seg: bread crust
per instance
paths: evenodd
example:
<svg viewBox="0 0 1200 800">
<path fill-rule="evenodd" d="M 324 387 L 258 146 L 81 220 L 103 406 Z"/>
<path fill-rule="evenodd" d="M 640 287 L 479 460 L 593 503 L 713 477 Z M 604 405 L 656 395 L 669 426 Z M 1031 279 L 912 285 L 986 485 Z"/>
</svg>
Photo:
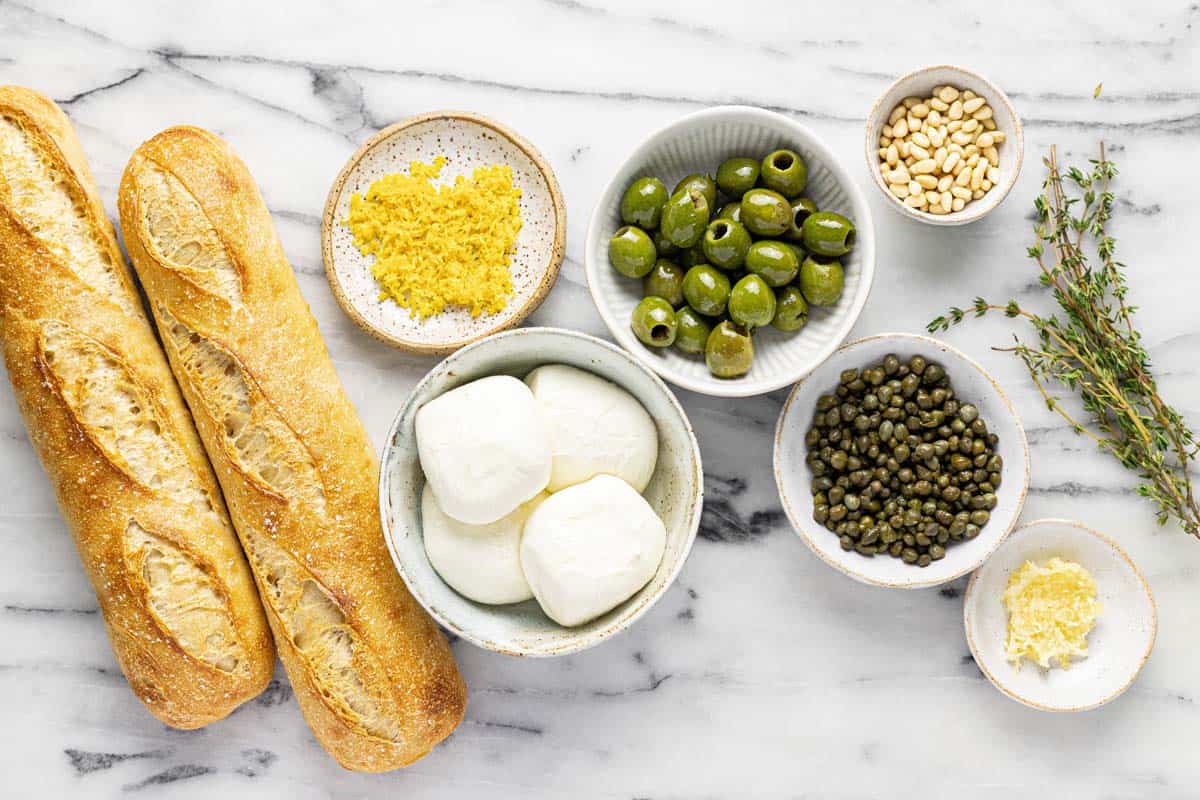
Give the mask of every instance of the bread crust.
<svg viewBox="0 0 1200 800">
<path fill-rule="evenodd" d="M 377 460 L 361 422 L 343 391 L 315 321 L 298 288 L 263 199 L 244 164 L 220 138 L 196 127 L 175 127 L 158 134 L 135 150 L 120 183 L 119 208 L 126 245 L 149 300 L 170 360 L 214 466 L 255 575 L 280 653 L 305 717 L 322 746 L 345 768 L 378 773 L 410 764 L 451 733 L 462 719 L 467 694 L 444 635 L 406 590 L 389 557 L 382 534 L 376 492 Z M 336 658 L 344 659 L 349 671 L 336 674 Z M 311 641 L 315 635 L 328 638 L 328 646 Z M 187 265 L 167 253 L 185 254 Z"/>
<path fill-rule="evenodd" d="M 0 167 L 0 346 L 29 437 L 44 466 L 96 594 L 115 654 L 135 694 L 159 720 L 175 728 L 194 729 L 223 717 L 265 688 L 273 671 L 274 649 L 250 572 L 228 518 L 216 480 L 166 360 L 147 319 L 69 119 L 50 99 L 22 87 L 0 86 L 0 118 L 19 129 L 45 161 L 65 177 L 84 228 L 111 265 L 114 281 L 99 289 L 74 270 L 65 255 L 32 231 Z M 102 365 L 138 403 L 133 413 L 149 425 L 152 450 L 169 451 L 174 462 L 149 457 L 140 473 L 131 467 L 107 432 L 87 416 L 89 407 L 111 403 L 112 398 L 97 395 L 105 385 L 86 382 L 81 354 Z M 153 593 L 147 563 L 165 553 L 194 581 L 211 593 L 210 625 L 195 628 L 191 622 L 179 623 L 170 599 Z M 201 505 L 192 505 L 145 480 L 171 468 Z M 206 642 L 193 640 L 196 631 L 224 638 L 217 645 L 238 654 L 230 670 L 205 657 Z M 155 542 L 155 555 L 139 547 L 130 534 Z M 155 578 L 153 585 L 168 592 L 171 587 Z"/>
</svg>

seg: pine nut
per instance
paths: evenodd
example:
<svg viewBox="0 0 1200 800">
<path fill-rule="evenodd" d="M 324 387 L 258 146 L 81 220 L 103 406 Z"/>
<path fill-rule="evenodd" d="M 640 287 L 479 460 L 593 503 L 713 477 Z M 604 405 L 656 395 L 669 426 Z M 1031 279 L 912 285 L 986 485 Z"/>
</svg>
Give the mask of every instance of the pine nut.
<svg viewBox="0 0 1200 800">
<path fill-rule="evenodd" d="M 903 106 L 907 109 L 912 109 L 916 105 L 921 102 L 920 98 L 914 96 L 910 96 L 903 99 L 902 102 Z"/>
<path fill-rule="evenodd" d="M 989 191 L 993 186 L 992 182 L 985 177 L 981 182 L 981 189 L 985 192 Z"/>
<path fill-rule="evenodd" d="M 947 127 L 948 133 L 952 133 L 957 132 L 961 129 L 962 125 L 962 120 L 953 120 L 948 123 L 946 127 Z"/>
<path fill-rule="evenodd" d="M 891 131 L 891 135 L 895 138 L 904 138 L 908 133 L 908 128 L 907 121 L 902 118 L 893 125 Z"/>
<path fill-rule="evenodd" d="M 936 205 L 931 205 L 928 210 L 931 214 L 939 215 L 943 215 L 947 212 L 938 204 Z"/>
<path fill-rule="evenodd" d="M 914 181 L 925 190 L 931 190 L 937 187 L 937 179 L 930 174 L 919 174 L 914 177 Z"/>
<path fill-rule="evenodd" d="M 910 178 L 908 170 L 905 164 L 899 162 L 891 172 L 895 179 L 893 182 L 900 182 L 898 181 L 908 182 Z"/>
<path fill-rule="evenodd" d="M 909 171 L 914 175 L 925 175 L 930 173 L 937 169 L 937 163 L 931 158 L 923 158 L 911 167 L 913 168 Z"/>
<path fill-rule="evenodd" d="M 961 157 L 959 153 L 951 151 L 942 164 L 943 171 L 952 172 L 954 167 L 959 161 Z"/>
<path fill-rule="evenodd" d="M 929 138 L 925 133 L 918 131 L 911 135 L 910 140 L 924 148 L 929 149 L 931 142 Z"/>
<path fill-rule="evenodd" d="M 903 199 L 909 196 L 908 184 L 890 184 L 888 189 L 898 198 Z"/>
<path fill-rule="evenodd" d="M 978 190 L 974 190 L 972 196 L 973 200 L 977 200 L 982 198 L 984 196 L 984 192 L 980 189 Z"/>
<path fill-rule="evenodd" d="M 970 185 L 973 191 L 981 189 L 981 185 L 986 171 L 987 162 L 981 161 L 974 167 L 971 177 Z"/>
<path fill-rule="evenodd" d="M 972 133 L 981 127 L 977 119 L 972 119 L 965 120 L 961 129 L 965 133 Z"/>
<path fill-rule="evenodd" d="M 906 159 L 910 157 L 910 145 L 906 140 L 902 140 L 898 145 L 901 156 Z"/>
<path fill-rule="evenodd" d="M 996 131 L 997 127 L 994 118 L 990 118 L 982 120 L 982 124 L 985 130 L 990 131 Z"/>
<path fill-rule="evenodd" d="M 976 145 L 981 148 L 987 148 L 992 146 L 995 141 L 994 134 L 985 132 L 978 137 L 975 142 Z"/>
<path fill-rule="evenodd" d="M 986 178 L 994 185 L 999 183 L 1000 177 L 1000 173 L 998 167 L 994 166 L 990 166 L 986 172 Z"/>
<path fill-rule="evenodd" d="M 888 119 L 888 124 L 891 125 L 896 123 L 897 121 L 905 116 L 905 109 L 901 106 L 897 106 L 891 113 Z"/>
<path fill-rule="evenodd" d="M 951 211 L 953 200 L 952 196 L 949 191 L 943 191 L 940 195 L 940 204 L 947 213 Z"/>
<path fill-rule="evenodd" d="M 955 184 L 950 190 L 953 197 L 964 200 L 971 200 L 971 191 Z"/>
<path fill-rule="evenodd" d="M 993 143 L 998 144 L 1003 143 L 1006 139 L 1006 134 L 1001 131 L 998 130 L 994 131 L 990 131 L 993 138 Z"/>
<path fill-rule="evenodd" d="M 964 169 L 956 176 L 955 185 L 959 187 L 968 187 L 972 171 L 964 165 Z"/>
<path fill-rule="evenodd" d="M 962 98 L 965 102 L 967 100 L 974 99 L 977 95 L 971 90 L 968 89 L 963 91 Z"/>
<path fill-rule="evenodd" d="M 942 117 L 938 110 L 932 108 L 927 118 L 926 116 L 925 122 L 927 126 L 936 126 L 941 123 Z"/>
<path fill-rule="evenodd" d="M 953 184 L 953 175 L 944 175 L 937 183 L 937 190 L 940 192 L 945 192 L 949 190 Z"/>
<path fill-rule="evenodd" d="M 964 148 L 963 153 L 964 157 L 968 157 L 976 155 L 981 151 L 977 143 L 973 143 L 968 145 Z"/>
<path fill-rule="evenodd" d="M 884 158 L 890 166 L 895 167 L 899 160 L 899 152 L 897 147 L 893 143 L 884 150 Z"/>
<path fill-rule="evenodd" d="M 940 195 L 935 191 L 930 190 L 925 192 L 925 196 L 929 204 L 934 205 L 940 205 Z"/>
<path fill-rule="evenodd" d="M 910 110 L 911 114 L 919 119 L 922 119 L 928 116 L 930 110 L 929 106 L 922 102 L 914 106 Z"/>
<path fill-rule="evenodd" d="M 931 155 L 928 150 L 911 140 L 910 141 L 910 152 L 919 160 L 931 159 Z"/>
<path fill-rule="evenodd" d="M 971 115 L 974 119 L 979 120 L 991 119 L 993 115 L 993 112 L 990 106 L 985 105 L 973 114 Z"/>
<path fill-rule="evenodd" d="M 984 148 L 982 152 L 992 167 L 999 167 L 999 158 L 997 149 L 993 146 L 988 148 Z"/>
<path fill-rule="evenodd" d="M 966 158 L 966 162 L 968 166 L 974 168 L 980 160 L 980 156 L 977 152 L 969 154 Z"/>
<path fill-rule="evenodd" d="M 960 120 L 963 116 L 963 105 L 961 101 L 957 100 L 951 104 L 948 113 L 948 115 L 951 120 Z"/>
<path fill-rule="evenodd" d="M 975 97 L 963 102 L 963 112 L 967 114 L 972 114 L 985 104 L 985 100 L 979 97 Z"/>
<path fill-rule="evenodd" d="M 951 141 L 960 145 L 965 146 L 972 143 L 972 137 L 961 131 L 951 134 Z"/>
<path fill-rule="evenodd" d="M 923 188 L 916 180 L 910 180 L 907 186 L 910 195 L 914 196 L 923 194 Z"/>
<path fill-rule="evenodd" d="M 969 172 L 966 162 L 961 160 L 956 164 L 952 170 L 952 174 L 956 177 L 964 170 L 968 170 Z"/>
<path fill-rule="evenodd" d="M 936 129 L 929 132 L 927 137 L 929 140 L 931 145 L 935 147 L 939 147 L 943 145 L 945 139 L 945 135 L 942 131 L 942 129 Z"/>
<path fill-rule="evenodd" d="M 916 208 L 920 207 L 923 203 L 924 198 L 923 195 L 910 195 L 904 200 L 904 204 L 910 207 Z"/>
<path fill-rule="evenodd" d="M 949 105 L 936 96 L 927 101 L 931 109 L 941 112 L 945 112 L 949 109 Z"/>
<path fill-rule="evenodd" d="M 952 202 L 952 211 L 955 212 L 961 211 L 965 205 L 965 199 L 956 197 Z"/>
<path fill-rule="evenodd" d="M 949 86 L 941 88 L 941 91 L 936 93 L 938 98 L 944 102 L 951 103 L 958 99 L 960 94 L 956 88 Z"/>
</svg>

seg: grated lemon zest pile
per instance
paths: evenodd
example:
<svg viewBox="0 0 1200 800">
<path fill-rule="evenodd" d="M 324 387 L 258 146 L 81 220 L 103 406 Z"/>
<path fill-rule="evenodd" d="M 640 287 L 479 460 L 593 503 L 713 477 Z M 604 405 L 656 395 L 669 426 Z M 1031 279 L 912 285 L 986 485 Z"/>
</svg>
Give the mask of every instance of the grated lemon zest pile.
<svg viewBox="0 0 1200 800">
<path fill-rule="evenodd" d="M 1087 658 L 1087 637 L 1103 607 L 1096 599 L 1096 584 L 1091 574 L 1081 565 L 1054 557 L 1041 566 L 1028 560 L 1010 578 L 1002 599 L 1009 614 L 1006 656 L 1019 670 L 1025 657 L 1046 670 L 1056 665 L 1069 670 L 1072 657 Z"/>
<path fill-rule="evenodd" d="M 477 168 L 470 177 L 458 176 L 453 184 L 434 185 L 447 159 L 438 155 L 431 165 L 413 160 L 408 174 L 392 173 L 373 182 L 364 196 L 357 193 L 351 197 L 350 211 L 345 221 L 361 254 L 376 257 L 371 272 L 380 285 L 380 300 L 389 298 L 410 311 L 410 318 L 421 319 L 442 313 L 448 306 L 466 307 L 474 317 L 503 310 L 513 292 L 510 262 L 522 224 L 519 207 L 521 190 L 513 186 L 511 166 L 495 165 Z"/>
</svg>

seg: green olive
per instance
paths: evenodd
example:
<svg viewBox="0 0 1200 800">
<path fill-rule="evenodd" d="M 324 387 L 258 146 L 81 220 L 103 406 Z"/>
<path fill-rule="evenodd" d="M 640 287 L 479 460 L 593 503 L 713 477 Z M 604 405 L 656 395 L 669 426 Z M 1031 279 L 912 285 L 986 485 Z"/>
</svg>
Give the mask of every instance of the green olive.
<svg viewBox="0 0 1200 800">
<path fill-rule="evenodd" d="M 683 294 L 688 305 L 694 310 L 707 316 L 719 316 L 725 311 L 730 291 L 730 280 L 724 273 L 708 264 L 702 264 L 693 267 L 686 273 L 683 284 Z"/>
<path fill-rule="evenodd" d="M 741 205 L 740 201 L 736 201 L 724 204 L 714 219 L 726 219 L 738 222 L 741 222 Z"/>
<path fill-rule="evenodd" d="M 836 257 L 848 253 L 855 243 L 856 233 L 853 223 L 845 217 L 833 212 L 819 211 L 809 215 L 802 223 L 802 237 L 804 246 L 809 252 L 819 256 Z"/>
<path fill-rule="evenodd" d="M 660 224 L 664 235 L 675 245 L 682 248 L 689 248 L 699 242 L 708 223 L 711 206 L 704 193 L 695 189 L 686 189 L 677 192 L 670 197 L 664 208 Z"/>
<path fill-rule="evenodd" d="M 724 320 L 713 329 L 706 342 L 705 349 L 705 359 L 710 372 L 717 377 L 728 378 L 739 377 L 749 371 L 753 358 L 753 345 L 749 332 L 729 320 Z"/>
<path fill-rule="evenodd" d="M 844 272 L 841 263 L 837 261 L 818 261 L 809 256 L 801 265 L 799 282 L 801 291 L 809 304 L 816 306 L 829 306 L 837 302 L 842 293 L 844 282 Z"/>
<path fill-rule="evenodd" d="M 728 313 L 733 321 L 751 330 L 771 323 L 775 315 L 777 302 L 774 292 L 760 276 L 751 274 L 740 279 L 731 290 L 728 303 Z"/>
<path fill-rule="evenodd" d="M 771 323 L 774 328 L 781 331 L 790 332 L 798 330 L 806 324 L 808 317 L 808 305 L 804 298 L 800 289 L 793 285 L 785 287 L 777 291 L 776 311 Z"/>
<path fill-rule="evenodd" d="M 802 246 L 794 242 L 784 241 L 779 241 L 780 244 L 786 247 L 796 255 L 798 264 L 803 262 L 807 255 Z"/>
<path fill-rule="evenodd" d="M 677 349 L 688 354 L 696 354 L 703 353 L 712 328 L 709 322 L 697 312 L 688 306 L 684 306 L 676 312 L 677 330 L 674 344 Z"/>
<path fill-rule="evenodd" d="M 745 259 L 745 269 L 749 272 L 762 277 L 770 287 L 779 287 L 788 284 L 795 278 L 800 268 L 800 262 L 795 251 L 785 243 L 771 240 L 760 240 L 751 245 Z"/>
<path fill-rule="evenodd" d="M 788 230 L 785 235 L 787 239 L 794 241 L 802 241 L 803 236 L 802 229 L 803 223 L 809 216 L 818 211 L 816 204 L 810 199 L 806 197 L 799 197 L 792 200 L 790 204 L 792 215 Z"/>
<path fill-rule="evenodd" d="M 625 192 L 621 200 L 620 209 L 621 218 L 626 224 L 635 225 L 645 230 L 651 230 L 658 227 L 664 205 L 668 198 L 666 187 L 659 179 L 652 177 L 642 177 L 632 183 Z"/>
<path fill-rule="evenodd" d="M 754 159 L 743 157 L 734 157 L 722 162 L 716 173 L 716 182 L 721 191 L 728 196 L 734 198 L 740 198 L 757 184 L 760 172 L 760 163 Z"/>
<path fill-rule="evenodd" d="M 707 175 L 696 173 L 686 177 L 679 182 L 674 189 L 673 194 L 687 190 L 693 190 L 701 192 L 706 198 L 710 210 L 716 208 L 717 192 L 717 186 L 713 179 Z"/>
<path fill-rule="evenodd" d="M 632 330 L 641 342 L 652 347 L 668 347 L 676 340 L 677 322 L 675 311 L 667 301 L 659 297 L 644 297 L 634 309 L 631 321 Z"/>
<path fill-rule="evenodd" d="M 806 189 L 808 177 L 807 167 L 800 155 L 793 150 L 781 149 L 768 154 L 763 160 L 761 170 L 761 180 L 765 186 L 789 198 L 799 196 Z"/>
<path fill-rule="evenodd" d="M 708 225 L 702 241 L 703 251 L 707 261 L 723 269 L 730 270 L 741 267 L 751 246 L 751 236 L 739 222 L 718 219 Z"/>
<path fill-rule="evenodd" d="M 673 262 L 665 259 L 659 259 L 651 270 L 643 279 L 643 292 L 645 296 L 655 296 L 664 299 L 673 307 L 677 307 L 683 303 L 683 295 L 682 288 L 685 270 Z"/>
<path fill-rule="evenodd" d="M 653 268 L 657 255 L 654 244 L 646 232 L 634 226 L 622 226 L 611 238 L 609 244 L 609 259 L 614 269 L 626 277 L 639 278 L 644 276 Z"/>
<path fill-rule="evenodd" d="M 660 229 L 654 231 L 650 234 L 656 249 L 657 256 L 671 256 L 679 252 L 679 248 L 667 239 Z"/>
<path fill-rule="evenodd" d="M 790 204 L 784 196 L 770 189 L 757 188 L 746 192 L 741 201 L 741 222 L 752 233 L 758 236 L 774 237 L 783 234 L 789 227 L 791 216 Z"/>
</svg>

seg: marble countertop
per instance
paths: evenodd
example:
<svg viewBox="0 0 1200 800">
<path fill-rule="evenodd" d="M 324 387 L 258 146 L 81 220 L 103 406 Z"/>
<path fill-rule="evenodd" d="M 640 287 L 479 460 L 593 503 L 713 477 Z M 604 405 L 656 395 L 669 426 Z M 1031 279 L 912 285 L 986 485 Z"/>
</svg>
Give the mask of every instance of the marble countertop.
<svg viewBox="0 0 1200 800">
<path fill-rule="evenodd" d="M 567 258 L 557 287 L 531 321 L 607 335 L 586 291 L 581 261 L 586 220 L 608 174 L 648 132 L 695 108 L 736 101 L 790 114 L 822 135 L 871 197 L 880 250 L 874 293 L 854 332 L 917 331 L 942 307 L 983 293 L 994 299 L 1037 296 L 1032 265 L 1023 257 L 1044 152 L 1054 142 L 1071 161 L 1087 158 L 1103 137 L 1119 167 L 1117 233 L 1163 390 L 1200 427 L 1200 275 L 1188 231 L 1200 216 L 1200 6 L 1194 2 L 934 3 L 881 6 L 865 2 L 745 5 L 653 0 L 522 0 L 475 4 L 454 0 L 401 3 L 146 3 L 0 3 L 0 83 L 28 84 L 59 100 L 77 126 L 112 215 L 119 174 L 135 145 L 171 123 L 198 123 L 228 138 L 258 179 L 343 381 L 378 445 L 406 392 L 434 362 L 395 352 L 361 334 L 337 308 L 323 277 L 318 238 L 321 209 L 330 182 L 357 144 L 386 123 L 433 108 L 465 108 L 496 117 L 535 142 L 556 169 L 570 210 Z M 985 800 L 1052 789 L 1058 797 L 1195 797 L 1200 771 L 1193 745 L 1200 721 L 1195 613 L 1200 546 L 1173 527 L 1160 530 L 1126 474 L 1046 410 L 1013 357 L 988 349 L 1007 342 L 1005 326 L 985 321 L 948 336 L 1000 378 L 1024 418 L 1032 450 L 1032 487 L 1023 518 L 1074 517 L 1119 539 L 1152 583 L 1161 616 L 1157 647 L 1137 685 L 1110 706 L 1080 715 L 1048 715 L 1021 707 L 992 689 L 969 656 L 961 624 L 963 580 L 932 591 L 897 592 L 858 585 L 824 565 L 793 534 L 780 508 L 770 468 L 771 435 L 784 393 L 731 401 L 678 392 L 702 442 L 708 498 L 699 539 L 676 585 L 634 629 L 589 652 L 556 660 L 521 661 L 454 644 L 470 693 L 467 718 L 451 739 L 410 769 L 380 777 L 346 773 L 320 750 L 303 722 L 281 669 L 268 691 L 224 721 L 197 732 L 170 731 L 143 711 L 115 666 L 92 595 L 7 388 L 0 389 L 0 708 L 0 772 L 5 796 L 356 797 L 846 798 L 964 795 Z M 956 230 L 917 226 L 884 208 L 861 159 L 861 119 L 894 75 L 928 62 L 962 62 L 1006 88 L 1026 123 L 1026 168 L 1007 202 L 984 222 Z"/>
</svg>

